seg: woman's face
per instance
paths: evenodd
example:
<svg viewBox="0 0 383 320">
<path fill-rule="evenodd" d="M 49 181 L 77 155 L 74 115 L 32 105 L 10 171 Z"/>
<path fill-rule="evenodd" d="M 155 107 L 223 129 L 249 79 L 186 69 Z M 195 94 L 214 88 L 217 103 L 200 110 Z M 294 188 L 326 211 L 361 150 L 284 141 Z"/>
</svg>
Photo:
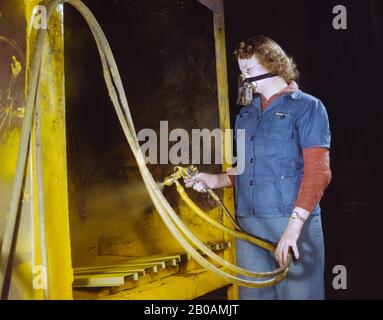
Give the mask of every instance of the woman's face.
<svg viewBox="0 0 383 320">
<path fill-rule="evenodd" d="M 238 57 L 238 61 L 239 67 L 242 73 L 248 77 L 253 77 L 268 73 L 268 69 L 267 71 L 263 66 L 259 64 L 257 59 L 255 55 L 248 59 L 239 59 Z"/>
<path fill-rule="evenodd" d="M 257 59 L 255 55 L 248 59 L 239 59 L 238 57 L 238 62 L 241 73 L 245 75 L 247 77 L 245 78 L 253 77 L 269 73 L 269 71 L 260 64 L 259 64 Z M 259 81 L 257 82 L 253 82 L 253 84 L 255 84 L 257 93 L 258 92 L 263 92 L 263 90 L 262 86 L 266 84 L 268 82 L 266 81 Z"/>
</svg>

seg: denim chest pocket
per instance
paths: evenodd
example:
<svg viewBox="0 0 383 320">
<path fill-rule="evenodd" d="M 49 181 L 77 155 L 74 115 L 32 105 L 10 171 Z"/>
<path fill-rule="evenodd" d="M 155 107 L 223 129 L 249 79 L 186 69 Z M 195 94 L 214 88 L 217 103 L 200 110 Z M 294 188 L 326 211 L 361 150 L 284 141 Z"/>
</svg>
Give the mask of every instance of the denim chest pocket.
<svg viewBox="0 0 383 320">
<path fill-rule="evenodd" d="M 266 121 L 264 132 L 264 136 L 268 138 L 282 140 L 290 140 L 294 138 L 294 127 L 293 114 L 288 112 L 274 112 Z"/>
<path fill-rule="evenodd" d="M 237 130 L 240 129 L 245 129 L 246 126 L 248 121 L 249 121 L 251 114 L 252 113 L 245 111 L 247 112 L 242 112 L 241 114 L 237 115 L 235 123 L 234 138 L 237 139 Z"/>
<path fill-rule="evenodd" d="M 249 119 L 250 119 L 251 113 L 246 111 L 247 112 L 242 112 L 241 114 L 237 115 L 236 120 L 236 128 L 240 129 L 244 129 Z"/>
</svg>

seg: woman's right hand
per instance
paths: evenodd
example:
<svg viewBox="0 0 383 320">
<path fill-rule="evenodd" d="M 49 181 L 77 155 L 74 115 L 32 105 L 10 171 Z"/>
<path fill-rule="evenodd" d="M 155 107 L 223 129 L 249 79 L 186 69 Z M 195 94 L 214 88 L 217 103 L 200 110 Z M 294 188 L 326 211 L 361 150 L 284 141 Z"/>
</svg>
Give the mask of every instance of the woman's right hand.
<svg viewBox="0 0 383 320">
<path fill-rule="evenodd" d="M 205 192 L 206 190 L 205 191 L 206 186 L 211 189 L 215 189 L 220 187 L 219 182 L 219 176 L 218 174 L 198 173 L 190 178 L 190 179 L 186 178 L 184 179 L 185 185 L 188 188 L 192 187 L 195 190 L 199 192 Z"/>
</svg>

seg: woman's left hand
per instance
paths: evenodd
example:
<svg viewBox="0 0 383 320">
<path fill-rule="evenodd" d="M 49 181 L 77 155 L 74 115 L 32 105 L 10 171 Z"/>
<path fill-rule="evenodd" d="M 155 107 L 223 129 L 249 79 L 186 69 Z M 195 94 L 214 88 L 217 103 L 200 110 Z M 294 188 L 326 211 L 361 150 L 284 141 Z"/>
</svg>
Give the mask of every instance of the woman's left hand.
<svg viewBox="0 0 383 320">
<path fill-rule="evenodd" d="M 291 218 L 287 227 L 278 244 L 277 248 L 275 252 L 275 257 L 281 267 L 286 266 L 287 264 L 287 259 L 290 247 L 292 248 L 295 258 L 299 260 L 299 253 L 297 245 L 298 240 L 303 226 L 303 222 L 299 220 L 291 220 Z"/>
</svg>

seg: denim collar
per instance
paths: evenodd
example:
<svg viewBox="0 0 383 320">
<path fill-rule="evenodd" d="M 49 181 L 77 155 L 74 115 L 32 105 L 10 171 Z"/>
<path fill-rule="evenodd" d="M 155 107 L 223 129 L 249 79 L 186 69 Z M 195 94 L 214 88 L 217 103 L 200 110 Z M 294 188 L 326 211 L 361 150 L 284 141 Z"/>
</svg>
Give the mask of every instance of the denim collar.
<svg viewBox="0 0 383 320">
<path fill-rule="evenodd" d="M 254 99 L 251 105 L 251 106 L 256 108 L 259 112 L 267 113 L 270 110 L 284 102 L 287 99 L 291 99 L 295 100 L 299 98 L 301 91 L 299 90 L 296 91 L 288 93 L 284 93 L 273 101 L 263 112 L 261 109 L 261 98 L 258 96 Z"/>
</svg>

